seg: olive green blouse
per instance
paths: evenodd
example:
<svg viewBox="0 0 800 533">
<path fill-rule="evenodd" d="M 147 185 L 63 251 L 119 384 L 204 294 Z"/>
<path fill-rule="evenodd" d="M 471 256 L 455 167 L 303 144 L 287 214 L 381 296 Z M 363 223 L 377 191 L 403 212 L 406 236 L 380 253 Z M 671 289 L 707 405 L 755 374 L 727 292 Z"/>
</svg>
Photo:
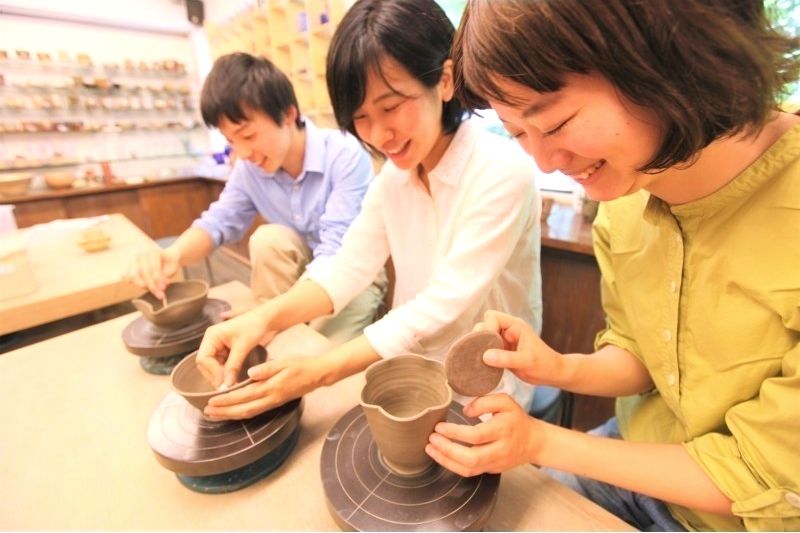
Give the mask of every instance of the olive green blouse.
<svg viewBox="0 0 800 533">
<path fill-rule="evenodd" d="M 594 225 L 595 254 L 601 269 L 603 302 L 608 328 L 597 335 L 596 347 L 612 344 L 630 351 L 647 366 L 656 388 L 650 392 L 617 400 L 617 416 L 625 440 L 681 444 L 733 504 L 734 518 L 700 512 L 670 504 L 671 513 L 688 529 L 733 530 L 737 529 L 800 530 L 800 124 L 791 129 L 739 176 L 712 195 L 687 204 L 672 207 L 644 191 L 603 204 Z"/>
</svg>

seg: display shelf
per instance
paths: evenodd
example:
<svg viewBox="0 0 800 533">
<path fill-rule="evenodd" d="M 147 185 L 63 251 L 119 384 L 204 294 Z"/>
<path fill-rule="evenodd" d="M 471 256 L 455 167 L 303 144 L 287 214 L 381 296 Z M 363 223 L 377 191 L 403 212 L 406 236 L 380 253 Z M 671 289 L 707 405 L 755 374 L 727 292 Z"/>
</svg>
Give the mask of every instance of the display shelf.
<svg viewBox="0 0 800 533">
<path fill-rule="evenodd" d="M 227 21 L 215 24 L 208 21 L 206 27 L 212 53 L 215 59 L 230 52 L 245 51 L 265 56 L 289 76 L 294 86 L 301 112 L 320 124 L 332 126 L 332 116 L 325 78 L 325 64 L 328 47 L 336 27 L 351 2 L 346 0 L 262 0 L 251 10 L 244 11 Z M 242 24 L 242 20 L 251 21 L 246 25 Z"/>
<path fill-rule="evenodd" d="M 94 165 L 102 163 L 126 163 L 144 161 L 151 161 L 168 159 L 191 158 L 200 158 L 205 157 L 210 154 L 174 153 L 176 154 L 166 154 L 147 156 L 127 157 L 107 159 L 97 159 L 73 160 L 57 163 L 49 163 L 24 166 L 3 166 L 0 163 L 0 174 L 7 172 L 30 171 L 57 169 L 89 165 Z"/>
</svg>

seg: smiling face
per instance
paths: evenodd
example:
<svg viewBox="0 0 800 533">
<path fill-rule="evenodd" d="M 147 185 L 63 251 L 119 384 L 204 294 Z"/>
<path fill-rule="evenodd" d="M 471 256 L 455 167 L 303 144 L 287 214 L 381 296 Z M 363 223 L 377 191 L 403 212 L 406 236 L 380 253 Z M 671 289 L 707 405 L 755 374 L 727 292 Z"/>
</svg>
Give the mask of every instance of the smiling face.
<svg viewBox="0 0 800 533">
<path fill-rule="evenodd" d="M 552 93 L 539 93 L 529 88 L 504 79 L 498 84 L 511 101 L 521 103 L 512 105 L 489 99 L 490 103 L 504 123 L 508 131 L 536 161 L 541 170 L 548 173 L 558 170 L 571 177 L 585 189 L 588 196 L 596 200 L 611 200 L 650 186 L 664 176 L 660 174 L 646 174 L 636 171 L 650 161 L 660 146 L 661 134 L 654 113 L 627 101 L 613 85 L 598 74 L 583 75 L 571 74 L 566 76 L 564 88 Z"/>
<path fill-rule="evenodd" d="M 442 121 L 443 102 L 453 98 L 452 72 L 451 61 L 446 62 L 441 79 L 434 88 L 426 87 L 393 59 L 387 58 L 380 61 L 380 73 L 373 69 L 368 70 L 366 88 L 364 100 L 353 116 L 353 125 L 359 138 L 386 156 L 399 168 L 409 170 L 421 165 L 426 170 L 433 168 L 441 157 L 449 142 L 450 137 L 443 134 Z"/>
<path fill-rule="evenodd" d="M 296 133 L 295 123 L 296 111 L 292 106 L 284 115 L 282 122 L 278 124 L 268 115 L 260 111 L 245 108 L 246 119 L 241 122 L 233 122 L 223 115 L 219 122 L 219 130 L 232 146 L 237 156 L 254 164 L 269 173 L 275 173 L 280 167 L 285 167 L 292 154 L 293 141 Z"/>
</svg>

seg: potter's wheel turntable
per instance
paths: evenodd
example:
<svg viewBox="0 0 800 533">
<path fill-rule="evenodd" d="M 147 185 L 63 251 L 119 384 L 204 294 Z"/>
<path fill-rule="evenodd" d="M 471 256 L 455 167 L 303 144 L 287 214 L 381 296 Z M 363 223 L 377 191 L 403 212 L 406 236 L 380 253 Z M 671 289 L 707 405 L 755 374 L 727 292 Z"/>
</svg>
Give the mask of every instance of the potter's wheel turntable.
<svg viewBox="0 0 800 533">
<path fill-rule="evenodd" d="M 174 366 L 188 354 L 198 349 L 206 329 L 210 326 L 222 321 L 221 313 L 231 308 L 227 302 L 216 299 L 208 299 L 204 305 L 202 314 L 188 324 L 172 329 L 162 328 L 154 325 L 143 316 L 138 317 L 125 327 L 122 334 L 122 338 L 127 350 L 132 354 L 141 356 L 140 363 L 143 368 L 150 373 L 164 375 L 169 374 Z"/>
<path fill-rule="evenodd" d="M 281 466 L 294 448 L 300 431 L 299 423 L 302 412 L 302 399 L 295 400 L 250 419 L 241 421 L 210 421 L 204 418 L 201 412 L 175 392 L 169 392 L 151 416 L 147 431 L 148 442 L 160 464 L 176 474 L 182 484 L 195 491 L 206 493 L 226 493 L 243 488 L 263 478 Z"/>
<path fill-rule="evenodd" d="M 435 464 L 415 476 L 403 476 L 396 474 L 383 463 L 361 407 L 357 406 L 344 415 L 329 432 L 321 455 L 321 475 L 329 511 L 336 522 L 344 530 L 371 531 L 478 530 L 486 523 L 495 505 L 500 477 L 496 474 L 485 474 L 466 479 Z M 476 421 L 465 417 L 459 404 L 452 402 L 447 421 L 462 424 L 475 424 Z"/>
</svg>

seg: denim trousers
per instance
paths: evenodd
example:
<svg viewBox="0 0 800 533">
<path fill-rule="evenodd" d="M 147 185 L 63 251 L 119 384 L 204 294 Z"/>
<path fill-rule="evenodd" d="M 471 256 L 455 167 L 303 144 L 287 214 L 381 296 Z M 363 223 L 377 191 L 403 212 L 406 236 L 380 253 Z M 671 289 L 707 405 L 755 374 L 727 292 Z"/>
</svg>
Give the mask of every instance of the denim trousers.
<svg viewBox="0 0 800 533">
<path fill-rule="evenodd" d="M 642 531 L 686 531 L 684 527 L 673 518 L 665 504 L 661 501 L 644 495 L 626 490 L 609 484 L 557 470 L 542 467 L 541 471 L 589 499 L 634 527 Z M 612 417 L 606 423 L 588 432 L 594 435 L 613 438 L 621 438 L 616 418 Z"/>
</svg>

